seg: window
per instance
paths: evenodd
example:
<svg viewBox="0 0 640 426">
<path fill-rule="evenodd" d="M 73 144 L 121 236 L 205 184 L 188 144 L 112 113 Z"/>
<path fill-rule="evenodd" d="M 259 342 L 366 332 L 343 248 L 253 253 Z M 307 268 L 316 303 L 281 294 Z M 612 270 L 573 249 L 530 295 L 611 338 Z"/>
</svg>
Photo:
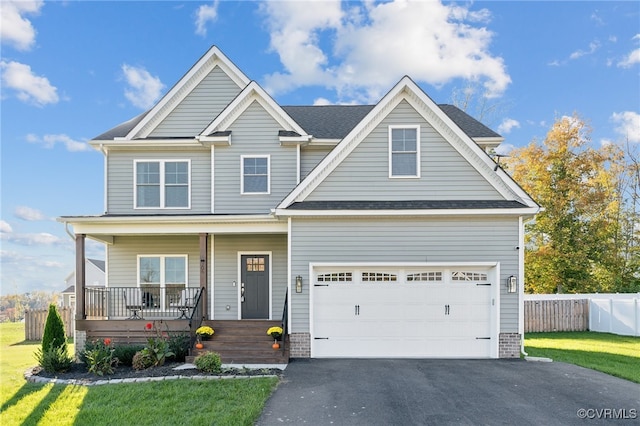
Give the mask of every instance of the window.
<svg viewBox="0 0 640 426">
<path fill-rule="evenodd" d="M 149 161 L 135 160 L 135 208 L 190 208 L 190 161 L 171 161 L 167 160 L 153 161 Z"/>
<path fill-rule="evenodd" d="M 407 274 L 406 278 L 407 282 L 438 282 L 442 281 L 442 272 L 434 272 L 428 271 L 430 272 L 423 272 Z"/>
<path fill-rule="evenodd" d="M 241 194 L 268 194 L 270 191 L 270 156 L 242 156 L 241 160 L 242 173 Z"/>
<path fill-rule="evenodd" d="M 486 273 L 478 272 L 453 271 L 451 275 L 452 281 L 487 281 L 488 277 Z"/>
<path fill-rule="evenodd" d="M 420 154 L 420 146 L 419 142 L 420 138 L 419 126 L 401 126 L 403 127 L 389 126 L 389 177 L 404 178 L 420 177 L 420 166 L 419 162 Z"/>
<path fill-rule="evenodd" d="M 397 281 L 397 276 L 396 274 L 376 272 L 362 272 L 361 278 L 363 282 L 369 282 L 373 281 L 377 282 L 386 281 L 393 281 L 393 282 Z"/>
<path fill-rule="evenodd" d="M 143 293 L 143 303 L 148 307 L 169 307 L 170 302 L 177 300 L 182 289 L 186 288 L 187 280 L 187 255 L 138 255 L 138 285 L 141 289 Z"/>
<path fill-rule="evenodd" d="M 318 274 L 317 277 L 317 282 L 352 282 L 352 272 L 328 272 L 330 273 Z"/>
</svg>

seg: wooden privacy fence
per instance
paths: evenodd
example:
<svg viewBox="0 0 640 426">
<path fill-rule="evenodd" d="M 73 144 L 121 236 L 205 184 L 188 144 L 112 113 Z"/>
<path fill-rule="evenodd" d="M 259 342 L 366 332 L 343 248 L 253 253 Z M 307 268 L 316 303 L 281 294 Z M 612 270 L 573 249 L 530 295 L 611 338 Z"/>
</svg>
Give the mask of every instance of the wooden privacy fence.
<svg viewBox="0 0 640 426">
<path fill-rule="evenodd" d="M 25 311 L 25 340 L 42 340 L 44 329 L 48 313 L 48 309 L 44 310 Z M 65 332 L 67 337 L 72 338 L 74 333 L 74 317 L 73 310 L 68 308 L 64 308 L 62 309 L 58 309 L 59 312 L 65 327 Z"/>
<path fill-rule="evenodd" d="M 589 327 L 589 299 L 571 299 L 569 300 L 524 300 L 524 329 L 525 333 L 532 332 L 576 331 L 587 331 Z"/>
</svg>

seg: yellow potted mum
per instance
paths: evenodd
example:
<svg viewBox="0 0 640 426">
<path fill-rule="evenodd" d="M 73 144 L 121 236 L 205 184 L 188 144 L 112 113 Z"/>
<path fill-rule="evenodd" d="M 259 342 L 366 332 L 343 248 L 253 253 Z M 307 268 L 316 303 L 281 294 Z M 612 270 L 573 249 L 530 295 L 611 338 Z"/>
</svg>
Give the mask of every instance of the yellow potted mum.
<svg viewBox="0 0 640 426">
<path fill-rule="evenodd" d="M 214 331 L 211 327 L 207 326 L 201 326 L 196 330 L 196 334 L 200 339 L 205 340 L 209 340 L 214 333 Z"/>
<path fill-rule="evenodd" d="M 274 338 L 274 344 L 272 345 L 273 349 L 277 349 L 280 347 L 278 341 L 281 337 L 283 333 L 283 329 L 282 328 L 278 326 L 273 326 L 275 327 L 271 327 L 267 330 L 267 334 Z"/>
</svg>

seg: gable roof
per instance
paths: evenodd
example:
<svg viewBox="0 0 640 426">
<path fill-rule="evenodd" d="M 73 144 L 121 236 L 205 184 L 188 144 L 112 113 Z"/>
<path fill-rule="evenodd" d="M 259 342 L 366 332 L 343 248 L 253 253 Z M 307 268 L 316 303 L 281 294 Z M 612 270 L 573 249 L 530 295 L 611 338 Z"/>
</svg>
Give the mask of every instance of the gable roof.
<svg viewBox="0 0 640 426">
<path fill-rule="evenodd" d="M 501 169 L 496 164 L 472 139 L 470 135 L 444 111 L 447 110 L 458 116 L 456 109 L 448 108 L 442 109 L 411 79 L 405 76 L 390 90 L 342 140 L 305 178 L 280 204 L 275 210 L 281 213 L 294 203 L 303 202 L 320 184 L 366 137 L 401 101 L 406 101 L 438 132 L 445 137 L 452 146 L 474 168 L 507 200 L 515 200 L 527 207 L 534 208 L 539 207 L 513 179 Z M 459 121 L 477 130 L 484 130 L 464 119 Z"/>
<path fill-rule="evenodd" d="M 200 59 L 169 91 L 155 106 L 141 117 L 123 138 L 128 140 L 147 137 L 159 123 L 173 111 L 176 107 L 207 75 L 207 74 L 217 66 L 224 70 L 228 77 L 240 88 L 245 87 L 250 81 L 246 75 L 229 60 L 216 46 L 212 46 Z"/>
</svg>

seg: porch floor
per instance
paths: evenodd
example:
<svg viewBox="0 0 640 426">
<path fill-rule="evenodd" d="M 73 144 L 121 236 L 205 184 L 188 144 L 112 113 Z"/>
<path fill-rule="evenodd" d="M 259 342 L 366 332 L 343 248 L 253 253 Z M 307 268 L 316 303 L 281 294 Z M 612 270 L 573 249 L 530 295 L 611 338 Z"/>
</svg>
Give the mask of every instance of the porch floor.
<svg viewBox="0 0 640 426">
<path fill-rule="evenodd" d="M 239 364 L 243 365 L 258 364 L 287 364 L 289 360 L 289 351 L 288 344 L 283 352 L 282 348 L 276 350 L 272 349 L 273 339 L 266 332 L 268 328 L 280 325 L 280 321 L 258 320 L 227 321 L 215 320 L 213 321 L 204 321 L 202 325 L 208 325 L 214 329 L 214 335 L 210 340 L 201 342 L 205 346 L 201 349 L 193 348 L 186 360 L 187 363 L 193 363 L 196 356 L 205 352 L 216 352 L 220 354 L 223 364 Z"/>
</svg>

